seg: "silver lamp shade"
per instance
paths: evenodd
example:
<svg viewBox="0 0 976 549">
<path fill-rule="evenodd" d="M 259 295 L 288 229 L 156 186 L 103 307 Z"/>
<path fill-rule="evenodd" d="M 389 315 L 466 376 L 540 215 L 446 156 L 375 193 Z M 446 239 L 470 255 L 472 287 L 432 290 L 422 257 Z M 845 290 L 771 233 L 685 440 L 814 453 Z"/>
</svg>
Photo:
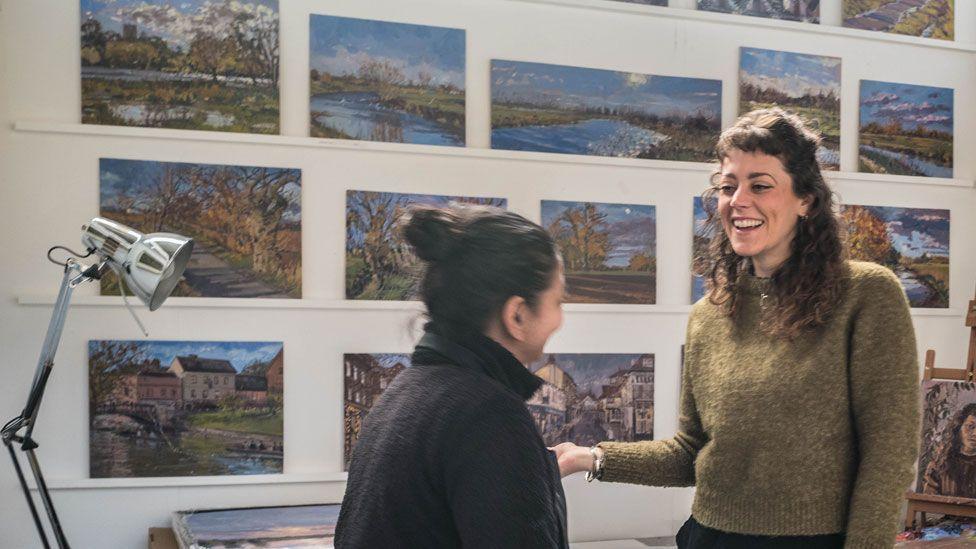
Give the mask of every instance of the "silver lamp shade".
<svg viewBox="0 0 976 549">
<path fill-rule="evenodd" d="M 82 243 L 108 262 L 125 284 L 152 311 L 158 309 L 174 289 L 182 276 L 190 257 L 194 243 L 192 239 L 181 235 L 169 233 L 156 233 L 144 234 L 120 223 L 104 218 L 96 217 L 83 227 Z"/>
</svg>

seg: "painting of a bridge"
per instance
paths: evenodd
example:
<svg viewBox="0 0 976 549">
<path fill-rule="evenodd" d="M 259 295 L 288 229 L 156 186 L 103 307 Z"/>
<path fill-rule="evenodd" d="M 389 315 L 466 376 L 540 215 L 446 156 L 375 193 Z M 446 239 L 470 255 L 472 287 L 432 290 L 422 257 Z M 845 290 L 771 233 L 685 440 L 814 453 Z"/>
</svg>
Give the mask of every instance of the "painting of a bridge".
<svg viewBox="0 0 976 549">
<path fill-rule="evenodd" d="M 171 295 L 184 297 L 301 298 L 301 171 L 296 169 L 226 165 L 199 164 L 103 158 L 100 162 L 100 214 L 142 232 L 172 232 L 192 237 L 196 243 L 183 278 Z M 102 294 L 119 295 L 118 279 L 112 272 L 102 278 Z"/>
<path fill-rule="evenodd" d="M 283 434 L 283 344 L 277 342 L 140 341 L 94 340 L 88 344 L 89 376 L 90 472 L 91 478 L 238 475 L 281 473 L 284 455 Z"/>
<path fill-rule="evenodd" d="M 654 376 L 655 358 L 653 354 L 551 354 L 528 366 L 530 370 L 543 381 L 543 385 L 526 403 L 547 445 L 569 441 L 582 446 L 590 446 L 602 441 L 635 441 L 652 439 L 654 431 Z"/>
</svg>

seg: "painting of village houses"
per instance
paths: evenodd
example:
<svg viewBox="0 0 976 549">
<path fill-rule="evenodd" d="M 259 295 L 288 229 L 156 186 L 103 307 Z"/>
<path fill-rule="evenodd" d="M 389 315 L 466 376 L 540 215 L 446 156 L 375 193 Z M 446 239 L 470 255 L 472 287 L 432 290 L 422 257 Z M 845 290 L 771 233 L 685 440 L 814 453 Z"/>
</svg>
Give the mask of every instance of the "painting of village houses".
<svg viewBox="0 0 976 549">
<path fill-rule="evenodd" d="M 862 80 L 860 92 L 859 172 L 952 178 L 953 174 L 953 89 Z"/>
<path fill-rule="evenodd" d="M 434 145 L 465 146 L 465 30 L 312 14 L 310 25 L 310 136 L 320 137 Z"/>
<path fill-rule="evenodd" d="M 278 342 L 123 341 L 113 340 L 89 341 L 90 474 L 92 478 L 239 475 L 281 473 L 283 461 L 283 344 Z"/>
<path fill-rule="evenodd" d="M 811 23 L 820 23 L 820 0 L 698 0 L 698 9 L 701 10 L 786 20 Z"/>
<path fill-rule="evenodd" d="M 822 135 L 822 143 L 817 153 L 818 160 L 824 169 L 839 170 L 840 158 L 840 120 L 841 58 L 743 47 L 740 53 L 739 112 L 740 116 L 756 109 L 774 107 L 780 107 L 799 116 Z"/>
<path fill-rule="evenodd" d="M 277 0 L 81 0 L 81 55 L 82 123 L 274 134 L 279 132 L 279 25 Z"/>
<path fill-rule="evenodd" d="M 372 407 L 397 375 L 410 366 L 410 354 L 344 354 L 344 470 L 348 470 L 349 463 L 364 420 Z"/>
<path fill-rule="evenodd" d="M 949 308 L 950 230 L 950 210 L 854 205 L 842 205 L 841 216 L 847 228 L 847 237 L 852 259 L 875 262 L 890 267 L 899 278 L 907 294 L 911 306 L 917 308 Z"/>
<path fill-rule="evenodd" d="M 654 354 L 549 354 L 528 367 L 545 383 L 528 401 L 527 405 L 547 445 L 553 445 L 567 441 L 583 446 L 591 446 L 601 441 L 630 441 L 649 440 L 653 438 L 654 411 Z"/>
<path fill-rule="evenodd" d="M 654 205 L 610 204 L 585 202 L 542 201 L 542 226 L 550 232 L 558 245 L 564 259 L 568 302 L 591 303 L 654 304 L 656 297 L 656 215 Z"/>
<path fill-rule="evenodd" d="M 547 64 L 499 60 L 491 60 L 491 147 L 496 149 L 620 157 L 704 162 L 712 160 L 714 144 L 721 130 L 721 81 L 704 79 L 653 75 Z"/>
<path fill-rule="evenodd" d="M 844 27 L 954 41 L 954 0 L 842 0 L 842 19 Z"/>
<path fill-rule="evenodd" d="M 296 169 L 164 162 L 102 158 L 99 163 L 100 176 L 100 215 L 128 225 L 141 232 L 172 232 L 192 237 L 196 244 L 182 279 L 171 295 L 191 297 L 280 298 L 301 298 L 301 171 Z M 118 279 L 112 272 L 102 278 L 101 293 L 118 295 L 120 291 Z"/>
<path fill-rule="evenodd" d="M 507 204 L 506 199 L 412 194 L 349 190 L 347 194 L 346 208 L 345 285 L 347 299 L 374 300 L 415 300 L 414 286 L 419 276 L 419 262 L 400 235 L 398 223 L 411 205 L 445 206 L 452 203 L 491 206 L 505 208 Z"/>
</svg>

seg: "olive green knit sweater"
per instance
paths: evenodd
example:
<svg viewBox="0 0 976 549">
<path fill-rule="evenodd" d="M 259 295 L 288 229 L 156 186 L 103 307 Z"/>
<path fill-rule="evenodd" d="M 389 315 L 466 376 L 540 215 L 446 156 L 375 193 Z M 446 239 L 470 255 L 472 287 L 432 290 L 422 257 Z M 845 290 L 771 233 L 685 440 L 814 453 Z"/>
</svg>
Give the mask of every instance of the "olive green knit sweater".
<svg viewBox="0 0 976 549">
<path fill-rule="evenodd" d="M 822 328 L 792 340 L 767 336 L 757 327 L 763 306 L 761 295 L 769 280 L 748 277 L 743 284 L 742 316 L 735 322 L 704 298 L 695 305 L 689 319 L 682 384 L 678 434 L 673 439 L 630 443 L 601 442 L 606 457 L 603 480 L 662 486 L 697 486 L 691 514 L 703 525 L 722 531 L 763 535 L 811 535 L 847 532 L 845 548 L 891 548 L 894 542 L 903 494 L 911 482 L 919 437 L 918 367 L 914 333 L 907 299 L 893 272 L 871 263 L 851 262 L 845 296 Z"/>
</svg>

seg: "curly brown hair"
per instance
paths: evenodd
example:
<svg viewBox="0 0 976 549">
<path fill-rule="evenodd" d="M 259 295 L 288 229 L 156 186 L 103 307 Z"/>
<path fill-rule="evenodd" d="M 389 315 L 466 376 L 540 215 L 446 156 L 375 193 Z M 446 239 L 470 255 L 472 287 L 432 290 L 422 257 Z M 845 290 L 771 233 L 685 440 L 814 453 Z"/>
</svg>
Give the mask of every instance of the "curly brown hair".
<svg viewBox="0 0 976 549">
<path fill-rule="evenodd" d="M 806 217 L 799 221 L 791 245 L 791 256 L 772 274 L 769 297 L 774 299 L 775 306 L 768 309 L 761 322 L 767 332 L 792 338 L 807 330 L 816 328 L 824 324 L 843 291 L 847 252 L 841 232 L 833 194 L 823 177 L 815 155 L 821 138 L 805 126 L 801 119 L 778 108 L 754 110 L 739 118 L 733 126 L 723 131 L 716 145 L 718 168 L 733 149 L 748 153 L 759 152 L 779 158 L 792 180 L 792 190 L 799 197 L 812 197 Z M 706 225 L 711 236 L 706 257 L 696 258 L 697 272 L 705 277 L 708 298 L 712 304 L 725 306 L 728 316 L 735 316 L 739 310 L 740 301 L 737 289 L 742 276 L 749 273 L 751 262 L 735 253 L 715 207 L 718 190 L 716 181 L 721 172 L 717 170 L 712 175 L 712 184 L 702 195 L 708 218 Z"/>
<path fill-rule="evenodd" d="M 946 426 L 947 437 L 932 460 L 932 466 L 933 472 L 943 479 L 950 479 L 959 487 L 968 485 L 965 473 L 960 466 L 958 458 L 962 453 L 962 427 L 968 417 L 976 415 L 976 403 L 971 403 L 964 406 L 953 418 L 950 424 Z M 963 495 L 961 494 L 942 494 L 946 495 Z"/>
</svg>

